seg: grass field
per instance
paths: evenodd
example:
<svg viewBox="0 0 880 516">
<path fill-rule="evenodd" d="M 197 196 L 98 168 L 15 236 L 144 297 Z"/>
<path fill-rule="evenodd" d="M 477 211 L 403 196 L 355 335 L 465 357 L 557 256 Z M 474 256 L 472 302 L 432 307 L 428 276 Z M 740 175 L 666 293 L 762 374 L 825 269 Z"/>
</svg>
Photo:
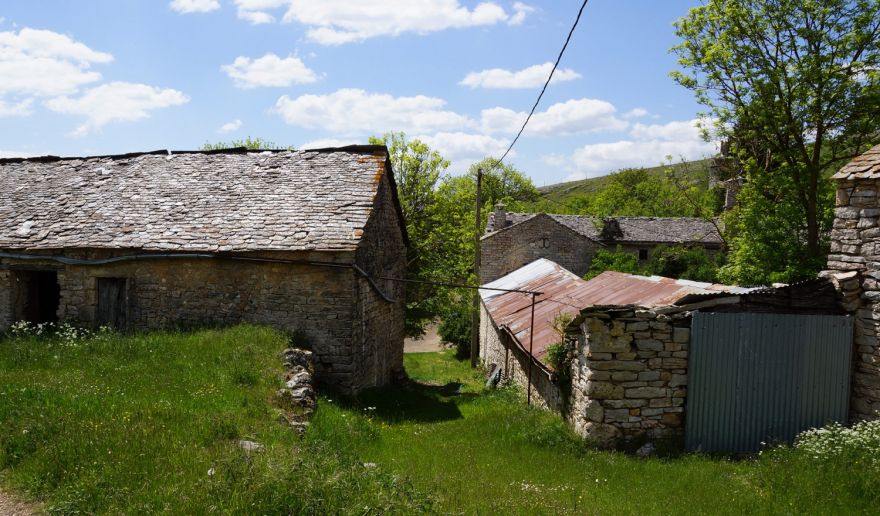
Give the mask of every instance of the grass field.
<svg viewBox="0 0 880 516">
<path fill-rule="evenodd" d="M 672 458 L 639 459 L 622 453 L 594 450 L 577 438 L 555 416 L 528 407 L 510 390 L 484 392 L 480 376 L 447 353 L 410 354 L 405 364 L 414 384 L 366 393 L 356 400 L 322 396 L 312 426 L 302 440 L 277 423 L 271 396 L 282 380 L 278 352 L 286 346 L 285 336 L 265 328 L 245 326 L 224 330 L 128 336 L 109 335 L 66 343 L 57 339 L 28 337 L 0 340 L 0 486 L 41 502 L 50 513 L 290 514 L 463 513 L 566 514 L 695 513 L 871 513 L 880 501 L 880 452 L 821 456 L 786 447 L 746 460 L 689 455 Z M 240 438 L 263 443 L 265 450 L 249 453 L 236 446 Z"/>
</svg>

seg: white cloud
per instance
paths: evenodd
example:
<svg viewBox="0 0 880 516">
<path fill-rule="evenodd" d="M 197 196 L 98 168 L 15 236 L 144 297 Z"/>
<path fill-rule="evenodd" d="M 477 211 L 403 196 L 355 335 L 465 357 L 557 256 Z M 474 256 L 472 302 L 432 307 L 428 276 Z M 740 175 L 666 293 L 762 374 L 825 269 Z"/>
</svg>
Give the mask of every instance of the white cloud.
<svg viewBox="0 0 880 516">
<path fill-rule="evenodd" d="M 289 124 L 311 129 L 320 129 L 343 135 L 378 134 L 391 130 L 415 133 L 430 133 L 446 130 L 458 130 L 476 125 L 471 119 L 451 111 L 444 110 L 445 100 L 425 96 L 397 97 L 386 94 L 374 94 L 358 89 L 341 89 L 326 95 L 303 95 L 293 99 L 284 94 L 276 103 L 275 111 Z"/>
<path fill-rule="evenodd" d="M 343 139 L 326 138 L 322 139 L 311 140 L 300 145 L 299 149 L 316 149 L 338 147 L 343 147 L 351 145 L 364 144 L 366 143 L 357 138 Z"/>
<path fill-rule="evenodd" d="M 512 89 L 535 88 L 543 86 L 553 67 L 553 62 L 547 62 L 542 64 L 530 66 L 524 69 L 515 72 L 500 68 L 488 69 L 477 72 L 469 72 L 459 84 L 473 88 L 499 88 Z M 551 83 L 574 80 L 580 78 L 580 74 L 571 69 L 557 69 Z"/>
<path fill-rule="evenodd" d="M 82 115 L 87 118 L 86 122 L 74 131 L 74 135 L 82 136 L 99 129 L 110 122 L 133 121 L 148 118 L 150 110 L 184 104 L 189 100 L 187 96 L 175 89 L 161 89 L 147 85 L 123 82 L 110 82 L 90 89 L 77 99 L 64 96 L 48 100 L 46 104 L 49 109 L 60 113 Z"/>
<path fill-rule="evenodd" d="M 484 1 L 471 9 L 460 4 L 458 0 L 361 0 L 355 3 L 348 0 L 235 0 L 238 8 L 238 16 L 252 23 L 270 23 L 276 19 L 270 11 L 286 8 L 282 18 L 283 22 L 298 22 L 308 27 L 306 34 L 309 39 L 325 45 L 336 45 L 360 41 L 379 36 L 396 36 L 407 32 L 423 34 L 454 28 L 494 25 L 503 21 L 513 25 L 522 23 L 527 15 L 533 8 L 520 2 L 513 4 L 513 11 L 510 15 L 496 2 Z"/>
<path fill-rule="evenodd" d="M 222 133 L 227 133 L 236 131 L 242 127 L 242 121 L 238 119 L 228 122 L 224 124 L 219 128 L 218 128 L 217 132 Z"/>
<path fill-rule="evenodd" d="M 717 152 L 717 143 L 703 141 L 697 126 L 699 120 L 669 122 L 665 124 L 646 125 L 636 124 L 631 131 L 632 139 L 607 143 L 589 144 L 578 149 L 571 155 L 568 166 L 561 166 L 571 173 L 569 180 L 591 177 L 627 167 L 654 166 L 664 162 L 670 155 L 674 161 L 678 159 L 693 160 L 713 155 Z M 545 163 L 552 161 L 559 156 L 546 156 Z"/>
<path fill-rule="evenodd" d="M 526 20 L 527 15 L 535 11 L 535 8 L 521 2 L 514 2 L 513 7 L 514 13 L 508 20 L 508 25 L 518 25 L 522 24 Z"/>
<path fill-rule="evenodd" d="M 451 162 L 451 169 L 458 172 L 465 171 L 470 164 L 489 156 L 500 157 L 510 144 L 509 140 L 499 139 L 486 135 L 457 132 L 440 132 L 433 135 L 421 136 L 416 137 L 427 144 L 433 149 L 437 151 L 445 158 Z M 515 150 L 507 156 L 511 157 L 515 155 Z"/>
<path fill-rule="evenodd" d="M 272 53 L 268 53 L 262 57 L 256 59 L 240 56 L 231 64 L 220 67 L 234 82 L 237 87 L 244 89 L 249 89 L 259 87 L 285 87 L 294 84 L 303 84 L 312 83 L 318 81 L 318 75 L 306 66 L 300 58 L 291 55 L 286 58 L 281 58 Z"/>
<path fill-rule="evenodd" d="M 613 105 L 605 101 L 584 98 L 553 104 L 545 111 L 535 112 L 524 133 L 539 135 L 566 135 L 591 132 L 608 131 L 619 131 L 627 128 L 628 123 L 616 116 L 616 110 Z M 481 123 L 484 133 L 516 133 L 526 119 L 527 113 L 514 111 L 506 108 L 497 107 L 481 111 Z"/>
<path fill-rule="evenodd" d="M 23 116 L 28 116 L 32 113 L 31 106 L 33 102 L 32 99 L 28 99 L 15 103 L 9 103 L 0 99 L 0 118 L 8 117 Z"/>
<path fill-rule="evenodd" d="M 92 50 L 84 44 L 76 41 L 65 35 L 46 30 L 24 28 L 17 33 L 13 31 L 0 32 L 0 95 L 43 96 L 53 96 L 75 92 L 80 86 L 100 80 L 101 76 L 98 72 L 88 70 L 93 63 L 107 63 L 113 60 L 112 54 Z"/>
<path fill-rule="evenodd" d="M 641 107 L 636 107 L 622 115 L 624 119 L 642 118 L 647 116 L 650 114 L 649 111 Z"/>
<path fill-rule="evenodd" d="M 213 11 L 220 8 L 220 4 L 218 0 L 171 0 L 169 7 L 173 10 L 182 13 L 203 13 Z"/>
</svg>

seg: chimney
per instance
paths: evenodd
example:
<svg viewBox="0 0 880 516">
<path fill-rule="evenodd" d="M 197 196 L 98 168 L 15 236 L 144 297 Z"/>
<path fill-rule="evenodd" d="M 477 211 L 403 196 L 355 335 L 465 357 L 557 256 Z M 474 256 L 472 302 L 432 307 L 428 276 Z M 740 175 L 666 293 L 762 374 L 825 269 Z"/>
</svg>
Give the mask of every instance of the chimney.
<svg viewBox="0 0 880 516">
<path fill-rule="evenodd" d="M 506 207 L 503 203 L 499 203 L 495 205 L 495 210 L 493 215 L 494 221 L 494 225 L 493 227 L 495 231 L 502 229 L 507 226 Z"/>
</svg>

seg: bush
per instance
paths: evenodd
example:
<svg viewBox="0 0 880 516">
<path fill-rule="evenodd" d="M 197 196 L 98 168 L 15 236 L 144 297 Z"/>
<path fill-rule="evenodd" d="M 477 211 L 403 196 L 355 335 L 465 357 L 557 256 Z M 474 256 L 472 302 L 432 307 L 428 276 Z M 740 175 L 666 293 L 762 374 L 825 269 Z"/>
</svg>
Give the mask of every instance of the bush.
<svg viewBox="0 0 880 516">
<path fill-rule="evenodd" d="M 658 246 L 651 253 L 647 268 L 650 273 L 667 277 L 707 282 L 717 282 L 718 267 L 714 259 L 701 247 L 671 246 Z"/>
<path fill-rule="evenodd" d="M 593 258 L 590 269 L 583 278 L 588 280 L 606 271 L 614 271 L 632 274 L 644 274 L 644 271 L 639 267 L 638 256 L 630 252 L 625 251 L 619 246 L 613 251 L 600 249 Z"/>
<path fill-rule="evenodd" d="M 447 310 L 444 310 L 441 323 L 438 329 L 438 333 L 444 341 L 454 344 L 456 348 L 456 357 L 461 358 L 468 357 L 470 353 L 472 318 L 472 309 L 469 300 L 462 300 L 449 306 Z"/>
</svg>

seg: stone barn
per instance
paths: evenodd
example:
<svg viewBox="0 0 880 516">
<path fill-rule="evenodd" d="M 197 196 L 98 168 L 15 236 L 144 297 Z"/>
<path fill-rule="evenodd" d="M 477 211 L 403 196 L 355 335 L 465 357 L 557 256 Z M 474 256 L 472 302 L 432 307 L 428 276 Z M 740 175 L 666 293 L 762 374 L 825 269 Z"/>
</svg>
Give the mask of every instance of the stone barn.
<svg viewBox="0 0 880 516">
<path fill-rule="evenodd" d="M 58 321 L 131 330 L 246 323 L 267 324 L 302 335 L 315 351 L 317 380 L 348 393 L 388 383 L 402 368 L 405 284 L 387 279 L 404 277 L 407 236 L 388 154 L 385 146 L 355 146 L 336 149 L 250 152 L 243 149 L 202 152 L 160 152 L 77 158 L 0 159 L 0 332 L 21 320 L 37 323 Z"/>
</svg>

